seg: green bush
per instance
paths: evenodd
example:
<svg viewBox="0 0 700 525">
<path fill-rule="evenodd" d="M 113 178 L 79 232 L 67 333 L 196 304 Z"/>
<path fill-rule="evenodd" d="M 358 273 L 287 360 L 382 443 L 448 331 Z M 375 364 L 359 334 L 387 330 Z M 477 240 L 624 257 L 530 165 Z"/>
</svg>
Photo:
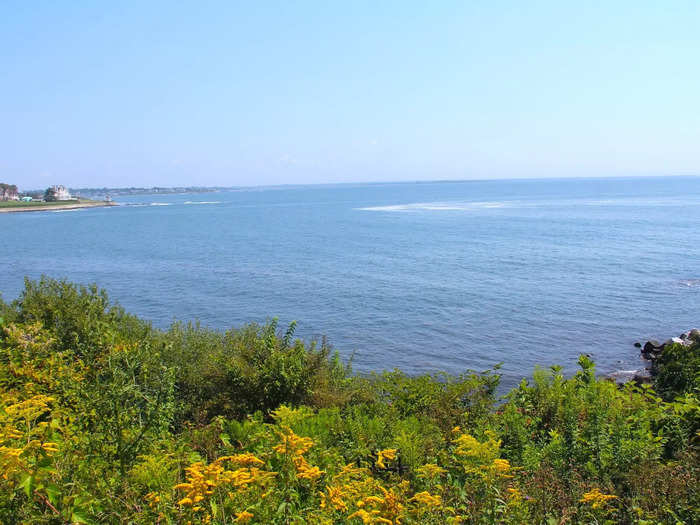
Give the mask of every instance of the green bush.
<svg viewBox="0 0 700 525">
<path fill-rule="evenodd" d="M 262 523 L 692 523 L 700 510 L 698 347 L 672 347 L 662 354 L 654 386 L 618 385 L 595 376 L 594 362 L 581 356 L 579 373 L 565 378 L 561 368 L 540 369 L 501 399 L 497 398 L 498 372 L 408 376 L 400 371 L 355 376 L 324 341 L 307 343 L 294 338 L 294 323 L 282 333 L 276 321 L 220 332 L 192 323 L 176 323 L 164 332 L 112 305 L 102 290 L 44 278 L 28 282 L 19 300 L 0 306 L 0 520 L 4 523 L 231 523 L 248 521 Z M 203 499 L 196 502 L 182 493 L 187 490 Z M 237 469 L 225 462 L 252 462 Z M 246 484 L 257 475 L 260 485 Z"/>
<path fill-rule="evenodd" d="M 700 393 L 700 340 L 688 347 L 678 344 L 668 345 L 664 350 L 654 364 L 655 373 L 654 384 L 655 389 L 667 400 L 671 400 L 678 396 L 692 393 L 696 394 Z"/>
</svg>

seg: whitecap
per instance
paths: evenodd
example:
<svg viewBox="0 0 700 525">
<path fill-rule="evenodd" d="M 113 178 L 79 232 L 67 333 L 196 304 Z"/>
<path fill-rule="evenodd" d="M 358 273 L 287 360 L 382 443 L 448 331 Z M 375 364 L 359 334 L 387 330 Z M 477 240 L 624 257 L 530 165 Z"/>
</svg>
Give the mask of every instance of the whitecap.
<svg viewBox="0 0 700 525">
<path fill-rule="evenodd" d="M 507 206 L 509 203 L 502 201 L 484 201 L 482 202 L 433 202 L 413 203 L 397 205 L 376 206 L 357 208 L 355 209 L 362 211 L 402 212 L 425 211 L 468 211 L 480 209 L 486 209 L 501 208 Z"/>
</svg>

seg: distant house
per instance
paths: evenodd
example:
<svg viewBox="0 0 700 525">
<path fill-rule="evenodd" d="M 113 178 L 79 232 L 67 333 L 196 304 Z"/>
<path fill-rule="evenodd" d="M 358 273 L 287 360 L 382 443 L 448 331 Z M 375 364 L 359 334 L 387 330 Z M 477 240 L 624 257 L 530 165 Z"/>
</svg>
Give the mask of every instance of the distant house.
<svg viewBox="0 0 700 525">
<path fill-rule="evenodd" d="M 45 201 L 58 201 L 71 200 L 72 198 L 68 190 L 64 186 L 60 185 L 55 185 L 48 188 L 45 193 L 44 198 Z"/>
<path fill-rule="evenodd" d="M 18 190 L 16 185 L 12 185 L 4 183 L 0 183 L 0 201 L 19 200 Z"/>
</svg>

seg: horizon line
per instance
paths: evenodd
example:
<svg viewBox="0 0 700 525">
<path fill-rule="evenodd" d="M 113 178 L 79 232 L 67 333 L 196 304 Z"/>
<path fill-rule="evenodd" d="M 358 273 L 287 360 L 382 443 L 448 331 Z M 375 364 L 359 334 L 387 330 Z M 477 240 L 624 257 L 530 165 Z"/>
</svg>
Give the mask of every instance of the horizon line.
<svg viewBox="0 0 700 525">
<path fill-rule="evenodd" d="M 233 185 L 229 186 L 215 185 L 200 186 L 196 185 L 185 186 L 181 185 L 167 186 L 156 185 L 150 186 L 119 186 L 103 187 L 95 186 L 91 187 L 87 186 L 80 187 L 66 186 L 71 190 L 123 189 L 194 189 L 192 188 L 211 190 L 230 189 L 291 188 L 295 187 L 326 186 L 375 185 L 410 184 L 475 183 L 480 182 L 538 181 L 551 180 L 587 180 L 653 178 L 700 178 L 700 172 L 691 174 L 669 174 L 665 175 L 653 174 L 617 175 L 564 176 L 524 177 L 486 178 L 462 179 L 417 179 L 378 181 L 359 181 L 296 183 L 287 183 L 252 185 Z M 30 192 L 43 191 L 43 189 L 37 188 L 33 189 L 23 190 L 23 192 Z"/>
</svg>

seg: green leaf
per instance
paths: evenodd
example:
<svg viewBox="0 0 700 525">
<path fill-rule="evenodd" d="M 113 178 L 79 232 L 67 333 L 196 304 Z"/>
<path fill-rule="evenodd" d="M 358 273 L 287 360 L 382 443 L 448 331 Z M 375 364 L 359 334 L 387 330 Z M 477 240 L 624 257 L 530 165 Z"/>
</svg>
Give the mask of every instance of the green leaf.
<svg viewBox="0 0 700 525">
<path fill-rule="evenodd" d="M 71 522 L 74 523 L 80 523 L 89 524 L 89 520 L 88 519 L 82 510 L 76 510 L 78 509 L 74 510 L 73 511 L 71 517 Z"/>
<path fill-rule="evenodd" d="M 27 474 L 20 484 L 19 487 L 23 489 L 27 497 L 30 497 L 33 491 L 34 479 L 33 475 Z"/>
<path fill-rule="evenodd" d="M 228 446 L 226 447 L 231 447 L 231 443 L 229 437 L 225 434 L 221 433 L 223 434 L 220 434 L 220 438 L 224 445 Z"/>
<path fill-rule="evenodd" d="M 57 502 L 61 493 L 60 489 L 57 485 L 53 484 L 48 484 L 46 488 L 46 493 L 49 500 L 52 504 L 56 505 Z"/>
<path fill-rule="evenodd" d="M 48 456 L 46 456 L 37 462 L 37 467 L 40 468 L 45 468 L 51 466 L 53 462 L 52 458 Z"/>
<path fill-rule="evenodd" d="M 217 504 L 213 501 L 211 501 L 210 504 L 211 509 L 213 518 L 214 516 L 215 518 L 218 512 L 218 508 Z"/>
</svg>

